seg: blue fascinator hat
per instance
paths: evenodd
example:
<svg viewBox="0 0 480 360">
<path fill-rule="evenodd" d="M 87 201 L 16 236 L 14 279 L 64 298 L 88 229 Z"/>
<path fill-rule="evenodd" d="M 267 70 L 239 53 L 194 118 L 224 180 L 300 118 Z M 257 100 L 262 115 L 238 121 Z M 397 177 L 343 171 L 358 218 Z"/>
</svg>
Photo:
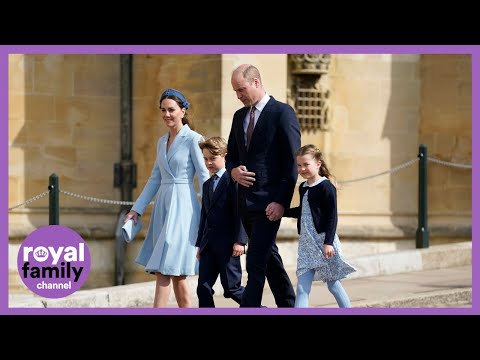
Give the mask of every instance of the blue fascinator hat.
<svg viewBox="0 0 480 360">
<path fill-rule="evenodd" d="M 190 104 L 186 99 L 184 95 L 179 91 L 175 89 L 170 88 L 168 89 L 162 93 L 161 98 L 161 100 L 169 96 L 176 96 L 182 102 L 182 106 L 186 109 L 189 109 L 190 105 Z"/>
</svg>

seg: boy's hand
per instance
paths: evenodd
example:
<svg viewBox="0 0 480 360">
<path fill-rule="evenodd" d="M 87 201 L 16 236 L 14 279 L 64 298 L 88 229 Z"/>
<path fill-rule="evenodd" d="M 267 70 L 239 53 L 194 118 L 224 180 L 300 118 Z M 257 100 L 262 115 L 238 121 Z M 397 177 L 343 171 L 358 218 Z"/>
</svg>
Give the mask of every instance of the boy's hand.
<svg viewBox="0 0 480 360">
<path fill-rule="evenodd" d="M 233 247 L 233 251 L 232 256 L 236 257 L 241 255 L 244 254 L 244 250 L 245 248 L 243 244 L 238 243 L 234 243 Z"/>
</svg>

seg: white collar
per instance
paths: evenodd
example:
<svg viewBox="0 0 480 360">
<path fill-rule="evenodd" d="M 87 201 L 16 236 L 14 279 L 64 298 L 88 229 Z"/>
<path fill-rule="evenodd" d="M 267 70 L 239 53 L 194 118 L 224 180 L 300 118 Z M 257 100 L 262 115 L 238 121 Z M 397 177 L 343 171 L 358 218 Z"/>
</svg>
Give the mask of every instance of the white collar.
<svg viewBox="0 0 480 360">
<path fill-rule="evenodd" d="M 226 170 L 225 166 L 224 168 L 223 168 L 219 170 L 215 173 L 218 177 L 219 180 L 225 172 Z"/>
<path fill-rule="evenodd" d="M 306 187 L 312 187 L 317 185 L 323 181 L 328 179 L 327 178 L 323 176 L 318 179 L 318 180 L 311 184 L 308 184 L 306 181 L 303 186 Z"/>
<path fill-rule="evenodd" d="M 262 99 L 254 106 L 259 112 L 262 112 L 263 108 L 265 107 L 268 102 L 270 98 L 270 96 L 266 93 Z"/>
</svg>

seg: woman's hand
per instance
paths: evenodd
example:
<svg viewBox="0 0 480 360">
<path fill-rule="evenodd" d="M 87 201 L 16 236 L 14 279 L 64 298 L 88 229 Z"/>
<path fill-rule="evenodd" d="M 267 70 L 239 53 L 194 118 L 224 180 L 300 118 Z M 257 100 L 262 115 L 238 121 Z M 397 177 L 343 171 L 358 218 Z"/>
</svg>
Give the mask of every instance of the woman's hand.
<svg viewBox="0 0 480 360">
<path fill-rule="evenodd" d="M 132 210 L 130 212 L 126 214 L 124 221 L 124 223 L 125 223 L 132 218 L 133 218 L 134 223 L 136 226 L 138 219 L 138 213 Z"/>
</svg>

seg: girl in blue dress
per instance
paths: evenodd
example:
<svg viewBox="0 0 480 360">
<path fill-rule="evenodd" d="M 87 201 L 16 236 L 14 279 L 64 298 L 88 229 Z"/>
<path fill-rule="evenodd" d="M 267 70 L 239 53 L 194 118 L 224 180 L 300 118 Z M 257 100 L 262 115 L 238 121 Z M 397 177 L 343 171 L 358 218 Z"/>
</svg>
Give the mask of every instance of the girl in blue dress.
<svg viewBox="0 0 480 360">
<path fill-rule="evenodd" d="M 344 260 L 339 239 L 336 230 L 338 220 L 336 194 L 336 189 L 330 180 L 331 175 L 322 157 L 321 151 L 314 145 L 306 145 L 297 150 L 296 155 L 298 172 L 306 181 L 300 184 L 299 188 L 300 196 L 300 207 L 290 208 L 285 211 L 284 216 L 297 218 L 297 228 L 300 235 L 298 247 L 297 269 L 296 274 L 298 279 L 295 306 L 299 308 L 308 307 L 312 282 L 320 280 L 326 282 L 329 290 L 335 298 L 339 307 L 343 308 L 351 307 L 349 298 L 340 281 L 349 274 L 357 270 Z"/>
</svg>

